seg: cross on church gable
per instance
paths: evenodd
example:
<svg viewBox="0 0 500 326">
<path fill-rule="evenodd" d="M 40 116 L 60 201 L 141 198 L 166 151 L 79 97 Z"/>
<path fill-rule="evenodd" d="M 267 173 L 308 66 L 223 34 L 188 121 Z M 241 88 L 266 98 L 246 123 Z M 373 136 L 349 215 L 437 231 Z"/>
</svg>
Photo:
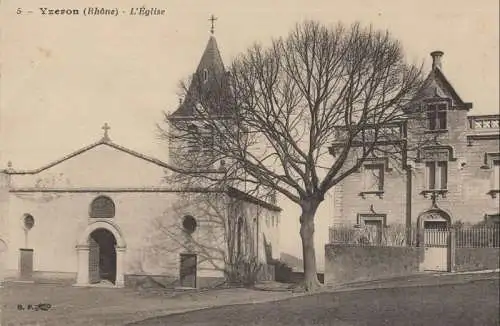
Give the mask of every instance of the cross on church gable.
<svg viewBox="0 0 500 326">
<path fill-rule="evenodd" d="M 108 131 L 112 128 L 107 124 L 109 123 L 104 123 L 104 125 L 102 127 L 103 131 L 104 129 L 104 134 L 102 140 L 105 141 L 110 141 L 110 139 L 108 133 Z"/>
</svg>

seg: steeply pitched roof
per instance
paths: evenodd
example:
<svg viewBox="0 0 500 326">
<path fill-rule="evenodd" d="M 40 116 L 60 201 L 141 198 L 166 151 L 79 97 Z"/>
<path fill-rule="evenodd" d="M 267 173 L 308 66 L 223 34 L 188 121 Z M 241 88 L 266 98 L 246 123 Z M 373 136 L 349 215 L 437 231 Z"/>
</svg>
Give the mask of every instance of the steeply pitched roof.
<svg viewBox="0 0 500 326">
<path fill-rule="evenodd" d="M 205 69 L 219 74 L 224 73 L 224 66 L 217 44 L 215 37 L 212 35 L 209 39 L 208 43 L 202 56 L 198 66 L 196 72 L 201 72 Z"/>
<path fill-rule="evenodd" d="M 418 93 L 417 97 L 418 99 L 431 98 L 450 98 L 455 109 L 463 109 L 468 110 L 472 107 L 472 103 L 464 102 L 455 89 L 447 79 L 439 65 L 434 65 L 427 77 L 420 92 Z"/>
<path fill-rule="evenodd" d="M 176 111 L 170 115 L 171 118 L 182 117 L 192 117 L 195 113 L 195 106 L 199 104 L 203 105 L 210 112 L 220 114 L 227 107 L 226 103 L 229 98 L 228 75 L 225 69 L 218 47 L 215 37 L 211 35 L 203 53 L 197 68 L 193 75 L 185 98 Z"/>
</svg>

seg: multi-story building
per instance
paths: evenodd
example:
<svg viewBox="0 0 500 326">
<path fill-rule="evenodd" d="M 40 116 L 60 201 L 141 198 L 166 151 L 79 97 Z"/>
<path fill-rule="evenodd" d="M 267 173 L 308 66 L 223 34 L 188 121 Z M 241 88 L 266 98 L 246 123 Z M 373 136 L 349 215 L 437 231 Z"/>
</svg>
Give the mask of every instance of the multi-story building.
<svg viewBox="0 0 500 326">
<path fill-rule="evenodd" d="M 426 122 L 423 133 L 430 140 L 416 150 L 413 155 L 402 155 L 400 160 L 378 158 L 366 160 L 359 170 L 342 181 L 335 189 L 335 209 L 333 223 L 364 225 L 375 231 L 374 236 L 380 235 L 382 228 L 395 224 L 421 229 L 446 227 L 456 223 L 475 224 L 485 222 L 500 222 L 499 196 L 500 160 L 500 132 L 499 127 L 500 115 L 469 115 L 473 103 L 464 102 L 445 76 L 441 61 L 444 52 L 434 50 L 431 54 L 433 61 L 432 68 L 424 84 L 424 88 L 419 99 L 420 108 L 425 111 Z M 407 133 L 409 143 L 415 133 L 411 126 L 416 124 L 409 123 Z"/>
</svg>

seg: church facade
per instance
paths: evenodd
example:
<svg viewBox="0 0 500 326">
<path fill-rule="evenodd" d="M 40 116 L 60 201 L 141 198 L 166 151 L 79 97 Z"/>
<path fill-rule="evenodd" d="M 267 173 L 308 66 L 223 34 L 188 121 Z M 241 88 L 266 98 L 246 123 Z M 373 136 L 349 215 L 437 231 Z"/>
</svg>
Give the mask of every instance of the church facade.
<svg viewBox="0 0 500 326">
<path fill-rule="evenodd" d="M 98 141 L 35 170 L 19 170 L 11 165 L 0 173 L 0 248 L 4 265 L 1 269 L 5 279 L 31 281 L 39 279 L 65 279 L 79 286 L 104 285 L 121 287 L 151 276 L 166 285 L 186 287 L 198 287 L 223 280 L 229 271 L 235 254 L 264 266 L 272 259 L 279 257 L 279 217 L 281 209 L 273 202 L 267 202 L 228 185 L 209 187 L 181 184 L 171 181 L 183 168 L 139 153 L 117 144 L 108 135 L 109 127 L 105 124 L 103 137 Z M 199 65 L 220 59 L 213 35 Z M 197 172 L 216 175 L 225 172 L 219 167 Z"/>
<path fill-rule="evenodd" d="M 420 229 L 427 228 L 447 228 L 455 224 L 500 223 L 499 195 L 500 163 L 500 131 L 499 127 L 500 115 L 468 115 L 473 103 L 464 102 L 444 75 L 441 60 L 443 54 L 440 50 L 431 53 L 433 64 L 421 94 L 421 108 L 425 110 L 426 119 L 423 133 L 430 141 L 413 153 L 406 153 L 400 161 L 380 158 L 367 160 L 359 170 L 347 178 L 335 188 L 335 210 L 332 231 L 344 225 L 364 226 L 372 230 L 374 240 L 382 233 L 382 229 L 395 225 Z M 417 138 L 412 136 L 415 132 L 408 124 L 408 141 Z"/>
</svg>

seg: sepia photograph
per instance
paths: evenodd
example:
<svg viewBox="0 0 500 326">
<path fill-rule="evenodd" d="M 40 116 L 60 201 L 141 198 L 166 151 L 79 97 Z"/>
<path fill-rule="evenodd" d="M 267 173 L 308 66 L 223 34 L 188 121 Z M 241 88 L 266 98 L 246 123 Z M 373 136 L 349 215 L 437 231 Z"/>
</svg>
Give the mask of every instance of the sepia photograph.
<svg viewBox="0 0 500 326">
<path fill-rule="evenodd" d="M 368 326 L 500 326 L 500 34 L 498 1 L 434 0 L 277 0 L 273 1 L 185 0 L 78 0 L 0 0 L 0 326 L 118 325 L 267 326 L 297 325 Z"/>
</svg>

